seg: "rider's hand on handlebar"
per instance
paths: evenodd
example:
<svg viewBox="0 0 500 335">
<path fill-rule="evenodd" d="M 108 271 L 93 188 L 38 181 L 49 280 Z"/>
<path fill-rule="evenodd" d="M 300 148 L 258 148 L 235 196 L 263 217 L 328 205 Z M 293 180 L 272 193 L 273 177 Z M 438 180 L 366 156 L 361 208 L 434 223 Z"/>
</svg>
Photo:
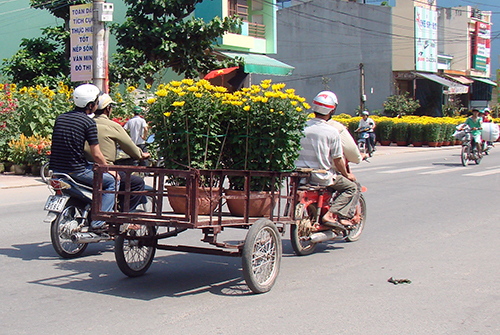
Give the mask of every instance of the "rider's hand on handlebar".
<svg viewBox="0 0 500 335">
<path fill-rule="evenodd" d="M 142 154 L 142 158 L 143 160 L 146 159 L 150 158 L 151 154 L 148 152 L 143 152 Z"/>
</svg>

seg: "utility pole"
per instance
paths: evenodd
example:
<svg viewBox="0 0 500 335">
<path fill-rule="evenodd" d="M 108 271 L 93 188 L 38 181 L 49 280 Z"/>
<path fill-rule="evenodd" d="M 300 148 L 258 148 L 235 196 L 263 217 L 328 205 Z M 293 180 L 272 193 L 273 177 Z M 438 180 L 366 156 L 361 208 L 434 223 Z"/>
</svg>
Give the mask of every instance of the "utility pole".
<svg viewBox="0 0 500 335">
<path fill-rule="evenodd" d="M 108 84 L 107 80 L 108 74 L 108 38 L 107 38 L 105 22 L 112 21 L 113 4 L 107 3 L 103 0 L 93 0 L 93 76 L 93 83 L 103 92 L 108 92 Z"/>
<path fill-rule="evenodd" d="M 365 103 L 366 99 L 365 90 L 365 80 L 364 67 L 363 63 L 361 63 L 359 64 L 360 74 L 360 112 L 361 112 L 365 110 Z"/>
</svg>

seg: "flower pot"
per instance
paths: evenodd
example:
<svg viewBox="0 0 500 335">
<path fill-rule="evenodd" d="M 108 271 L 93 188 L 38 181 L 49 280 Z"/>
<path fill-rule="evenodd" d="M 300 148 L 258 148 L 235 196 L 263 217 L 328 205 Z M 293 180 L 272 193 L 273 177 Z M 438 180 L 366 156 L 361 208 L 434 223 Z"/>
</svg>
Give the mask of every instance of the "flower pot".
<svg viewBox="0 0 500 335">
<path fill-rule="evenodd" d="M 5 169 L 4 163 L 0 163 L 0 173 L 2 173 L 6 170 Z"/>
<path fill-rule="evenodd" d="M 450 141 L 443 141 L 443 144 L 441 145 L 445 146 L 449 146 L 450 145 Z"/>
<path fill-rule="evenodd" d="M 26 174 L 26 167 L 27 166 L 23 165 L 14 164 L 13 167 L 13 171 L 15 175 L 22 175 Z"/>
<path fill-rule="evenodd" d="M 433 142 L 429 141 L 428 144 L 429 147 L 437 147 L 438 146 L 438 142 Z"/>
<path fill-rule="evenodd" d="M 212 188 L 212 198 L 210 198 L 210 187 L 198 187 L 198 197 L 195 205 L 198 209 L 198 215 L 207 215 L 211 213 L 218 205 L 218 200 L 219 188 Z M 169 203 L 175 213 L 181 214 L 185 214 L 187 210 L 187 201 L 186 197 L 182 196 L 176 197 L 172 197 L 168 196 Z M 167 186 L 167 195 L 186 195 L 186 186 Z"/>
<path fill-rule="evenodd" d="M 380 144 L 383 146 L 390 146 L 391 142 L 390 140 L 382 140 L 381 142 L 380 140 Z"/>
<path fill-rule="evenodd" d="M 407 141 L 398 141 L 396 142 L 397 146 L 406 146 L 408 145 Z"/>
<path fill-rule="evenodd" d="M 412 145 L 415 147 L 422 147 L 423 143 L 421 142 L 412 142 Z"/>
<path fill-rule="evenodd" d="M 254 199 L 250 199 L 249 204 L 249 217 L 257 217 L 270 216 L 271 210 L 272 200 L 271 202 L 270 192 L 260 191 L 251 191 L 249 196 L 256 195 L 270 195 L 268 197 Z M 225 190 L 225 194 L 229 196 L 238 196 L 242 198 L 234 199 L 226 199 L 229 210 L 233 216 L 238 216 L 242 217 L 245 213 L 247 201 L 244 199 L 245 191 L 235 190 Z M 275 196 L 276 204 L 278 196 Z"/>
<path fill-rule="evenodd" d="M 34 165 L 32 166 L 31 167 L 31 174 L 34 176 L 40 176 L 41 166 L 39 165 Z"/>
</svg>

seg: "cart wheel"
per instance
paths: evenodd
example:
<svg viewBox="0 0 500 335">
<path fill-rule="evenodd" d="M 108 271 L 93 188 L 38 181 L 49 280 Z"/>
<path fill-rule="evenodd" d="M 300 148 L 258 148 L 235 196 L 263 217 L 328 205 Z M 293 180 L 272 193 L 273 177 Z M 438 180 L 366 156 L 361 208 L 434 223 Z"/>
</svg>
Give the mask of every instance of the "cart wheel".
<svg viewBox="0 0 500 335">
<path fill-rule="evenodd" d="M 135 277 L 143 275 L 149 268 L 153 260 L 155 254 L 156 248 L 154 245 L 156 242 L 152 237 L 156 235 L 156 230 L 154 227 L 141 225 L 141 228 L 136 230 L 129 230 L 115 237 L 115 258 L 119 268 L 126 275 L 130 277 Z"/>
<path fill-rule="evenodd" d="M 243 276 L 250 289 L 255 293 L 264 293 L 269 291 L 274 284 L 279 272 L 282 253 L 282 249 L 281 238 L 277 229 L 274 223 L 267 219 L 260 219 L 251 226 L 245 240 L 242 256 L 242 260 Z"/>
<path fill-rule="evenodd" d="M 308 255 L 314 252 L 317 246 L 317 243 L 313 243 L 309 240 L 313 232 L 313 225 L 316 221 L 317 215 L 317 210 L 315 204 L 310 204 L 307 208 L 304 204 L 300 203 L 296 206 L 296 213 L 295 215 L 297 222 L 291 225 L 290 236 L 292 247 L 296 255 L 303 256 Z"/>
</svg>

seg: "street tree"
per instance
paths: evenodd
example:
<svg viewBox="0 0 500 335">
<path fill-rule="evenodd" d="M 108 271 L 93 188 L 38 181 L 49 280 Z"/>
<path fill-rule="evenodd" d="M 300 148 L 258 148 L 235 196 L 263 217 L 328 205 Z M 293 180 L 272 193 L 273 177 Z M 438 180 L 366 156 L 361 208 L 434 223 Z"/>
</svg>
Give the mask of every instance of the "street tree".
<svg viewBox="0 0 500 335">
<path fill-rule="evenodd" d="M 124 0 L 128 7 L 125 23 L 112 25 L 112 30 L 118 42 L 118 51 L 116 55 L 112 73 L 122 79 L 130 79 L 136 82 L 142 79 L 148 83 L 152 83 L 154 74 L 165 69 L 170 68 L 176 73 L 192 79 L 213 69 L 237 65 L 237 61 L 231 60 L 218 60 L 212 52 L 218 38 L 227 32 L 238 29 L 242 21 L 236 17 L 227 17 L 223 19 L 216 17 L 209 22 L 193 16 L 195 6 L 204 0 L 145 0 L 141 1 L 129 0 Z"/>
</svg>

